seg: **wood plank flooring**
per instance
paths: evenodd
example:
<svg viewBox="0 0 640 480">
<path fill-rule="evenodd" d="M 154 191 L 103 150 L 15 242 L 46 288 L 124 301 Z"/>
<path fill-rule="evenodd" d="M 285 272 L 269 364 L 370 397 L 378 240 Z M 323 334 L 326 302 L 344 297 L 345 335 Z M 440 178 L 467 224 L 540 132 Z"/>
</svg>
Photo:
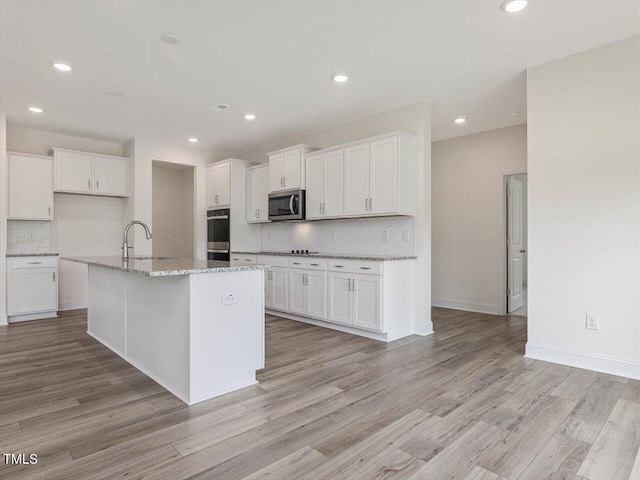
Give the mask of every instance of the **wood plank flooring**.
<svg viewBox="0 0 640 480">
<path fill-rule="evenodd" d="M 86 310 L 63 313 L 60 318 L 0 327 L 0 452 L 38 454 L 36 465 L 7 465 L 0 456 L 0 479 L 57 479 L 268 479 L 285 480 L 298 479 L 569 480 L 640 480 L 640 382 L 523 358 L 527 320 L 520 317 L 499 317 L 434 308 L 435 335 L 427 337 L 413 336 L 387 344 L 272 316 L 267 319 L 267 366 L 259 375 L 260 384 L 188 408 L 184 404 L 86 334 Z"/>
</svg>

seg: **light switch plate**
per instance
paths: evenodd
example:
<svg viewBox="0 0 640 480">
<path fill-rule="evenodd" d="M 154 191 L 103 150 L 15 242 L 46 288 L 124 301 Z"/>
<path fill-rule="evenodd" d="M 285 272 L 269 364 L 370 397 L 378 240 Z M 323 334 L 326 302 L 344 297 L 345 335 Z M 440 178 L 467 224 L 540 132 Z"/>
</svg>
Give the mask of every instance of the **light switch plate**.
<svg viewBox="0 0 640 480">
<path fill-rule="evenodd" d="M 589 329 L 595 330 L 599 330 L 599 315 L 595 314 L 586 314 L 586 328 Z"/>
<path fill-rule="evenodd" d="M 224 293 L 226 294 L 222 294 L 222 306 L 225 306 L 234 305 L 238 303 L 238 299 L 237 298 L 234 294 L 230 293 Z"/>
</svg>

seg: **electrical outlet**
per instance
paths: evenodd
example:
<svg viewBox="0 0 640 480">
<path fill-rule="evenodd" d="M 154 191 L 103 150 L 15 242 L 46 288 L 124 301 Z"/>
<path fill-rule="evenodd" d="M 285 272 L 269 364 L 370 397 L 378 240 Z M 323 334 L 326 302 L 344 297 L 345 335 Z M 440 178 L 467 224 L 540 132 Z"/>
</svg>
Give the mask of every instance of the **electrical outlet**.
<svg viewBox="0 0 640 480">
<path fill-rule="evenodd" d="M 103 235 L 102 233 L 98 233 L 96 236 L 96 240 L 98 241 L 102 241 L 103 239 Z"/>
<path fill-rule="evenodd" d="M 409 242 L 410 240 L 410 231 L 408 230 L 403 230 L 402 233 L 402 240 L 405 242 Z"/>
<path fill-rule="evenodd" d="M 382 234 L 382 241 L 384 242 L 388 242 L 389 240 L 389 232 L 387 231 L 383 231 Z"/>
<path fill-rule="evenodd" d="M 589 329 L 595 330 L 599 330 L 599 315 L 595 314 L 586 314 L 586 328 Z"/>
<path fill-rule="evenodd" d="M 225 306 L 234 305 L 238 303 L 238 299 L 237 298 L 234 294 L 230 293 L 224 293 L 226 294 L 222 294 L 222 306 Z"/>
<path fill-rule="evenodd" d="M 331 234 L 332 241 L 334 242 L 338 240 L 338 235 L 336 231 L 332 231 Z"/>
</svg>

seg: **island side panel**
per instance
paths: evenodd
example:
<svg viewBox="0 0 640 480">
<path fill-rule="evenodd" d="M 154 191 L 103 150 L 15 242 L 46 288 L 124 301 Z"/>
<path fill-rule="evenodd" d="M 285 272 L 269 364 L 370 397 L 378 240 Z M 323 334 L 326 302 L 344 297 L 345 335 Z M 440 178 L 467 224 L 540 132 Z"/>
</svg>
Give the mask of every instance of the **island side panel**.
<svg viewBox="0 0 640 480">
<path fill-rule="evenodd" d="M 191 288 L 191 403 L 202 401 L 256 383 L 255 371 L 264 367 L 264 270 L 249 270 L 231 272 L 194 275 L 190 276 Z M 228 294 L 235 296 L 237 303 L 232 305 L 223 305 L 223 297 Z"/>
<path fill-rule="evenodd" d="M 126 274 L 123 272 L 89 265 L 88 270 L 88 320 L 87 333 L 119 355 L 124 357 L 126 353 L 125 332 L 125 307 L 126 299 L 125 278 Z"/>
<path fill-rule="evenodd" d="M 126 359 L 133 365 L 149 376 L 186 403 L 189 403 L 189 275 L 151 277 L 133 274 L 127 274 L 126 281 L 127 309 L 126 314 Z"/>
</svg>

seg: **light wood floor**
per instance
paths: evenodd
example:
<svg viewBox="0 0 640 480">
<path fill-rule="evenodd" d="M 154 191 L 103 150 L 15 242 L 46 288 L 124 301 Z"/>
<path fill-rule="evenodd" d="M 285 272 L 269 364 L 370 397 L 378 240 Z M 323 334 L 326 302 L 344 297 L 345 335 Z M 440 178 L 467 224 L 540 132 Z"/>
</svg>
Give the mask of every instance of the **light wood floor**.
<svg viewBox="0 0 640 480">
<path fill-rule="evenodd" d="M 189 408 L 86 334 L 86 311 L 69 312 L 58 319 L 11 325 L 0 329 L 0 452 L 38 453 L 39 463 L 29 466 L 6 466 L 0 461 L 1 479 L 184 479 L 339 479 L 590 480 L 623 480 L 640 478 L 640 382 L 523 358 L 527 320 L 435 309 L 435 336 L 411 337 L 387 344 L 270 316 L 267 323 L 267 367 L 259 376 L 260 384 Z"/>
</svg>

